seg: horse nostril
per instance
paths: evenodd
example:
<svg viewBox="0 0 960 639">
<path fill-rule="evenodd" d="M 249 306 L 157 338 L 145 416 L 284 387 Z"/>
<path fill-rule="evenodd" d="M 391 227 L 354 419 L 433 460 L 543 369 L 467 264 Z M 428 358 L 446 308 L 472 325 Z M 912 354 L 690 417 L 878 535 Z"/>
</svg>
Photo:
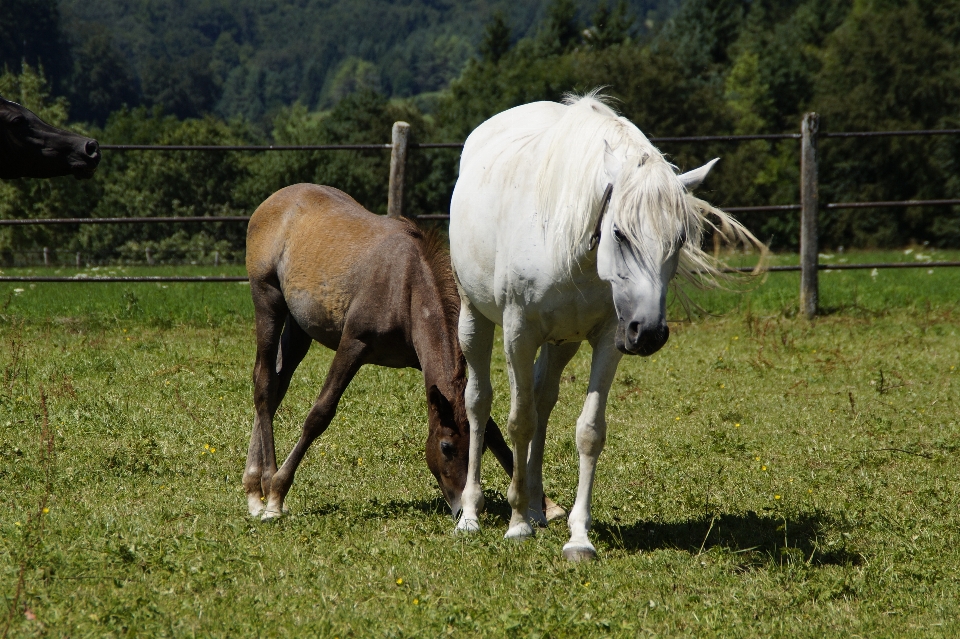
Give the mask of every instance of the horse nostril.
<svg viewBox="0 0 960 639">
<path fill-rule="evenodd" d="M 99 152 L 99 146 L 97 140 L 88 140 L 85 144 L 84 149 L 85 153 L 90 157 L 95 157 Z"/>
<path fill-rule="evenodd" d="M 637 321 L 633 321 L 628 324 L 627 331 L 627 336 L 628 340 L 632 343 L 636 343 L 640 336 L 640 323 Z"/>
</svg>

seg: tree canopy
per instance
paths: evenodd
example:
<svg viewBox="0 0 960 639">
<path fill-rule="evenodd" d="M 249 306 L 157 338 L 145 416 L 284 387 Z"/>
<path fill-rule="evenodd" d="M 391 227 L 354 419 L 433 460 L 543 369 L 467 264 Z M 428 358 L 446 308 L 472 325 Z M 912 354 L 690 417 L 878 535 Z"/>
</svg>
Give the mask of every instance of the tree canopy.
<svg viewBox="0 0 960 639">
<path fill-rule="evenodd" d="M 18 93 L 59 123 L 69 117 L 106 143 L 331 143 L 388 141 L 392 121 L 406 119 L 420 141 L 460 141 L 484 119 L 515 105 L 603 87 L 616 108 L 651 137 L 796 132 L 803 113 L 817 110 L 827 131 L 960 128 L 960 0 L 569 0 L 500 2 L 419 0 L 193 3 L 151 2 L 0 0 L 0 16 L 14 5 L 52 27 L 15 44 L 0 37 L 1 93 Z M 248 213 L 273 190 L 297 181 L 325 182 L 346 190 L 374 212 L 385 209 L 388 160 L 383 153 L 336 152 L 247 155 L 108 154 L 91 183 L 14 181 L 0 185 L 0 216 L 11 217 Z M 960 136 L 822 140 L 821 200 L 832 201 L 960 198 Z M 797 203 L 798 199 L 798 144 L 760 140 L 735 144 L 662 144 L 662 149 L 684 171 L 721 156 L 702 193 L 719 206 Z M 960 206 L 927 208 L 823 211 L 822 239 L 827 246 L 895 246 L 913 241 L 960 247 Z M 174 227 L 152 226 L 134 230 L 118 227 L 0 232 L 0 252 L 48 243 L 85 248 L 106 260 L 135 254 L 150 242 L 169 242 Z M 456 175 L 455 151 L 411 152 L 406 209 L 413 214 L 446 212 Z M 775 247 L 795 248 L 799 232 L 795 213 L 743 215 L 748 227 Z M 242 250 L 242 235 L 226 227 L 182 240 L 234 251 Z"/>
</svg>

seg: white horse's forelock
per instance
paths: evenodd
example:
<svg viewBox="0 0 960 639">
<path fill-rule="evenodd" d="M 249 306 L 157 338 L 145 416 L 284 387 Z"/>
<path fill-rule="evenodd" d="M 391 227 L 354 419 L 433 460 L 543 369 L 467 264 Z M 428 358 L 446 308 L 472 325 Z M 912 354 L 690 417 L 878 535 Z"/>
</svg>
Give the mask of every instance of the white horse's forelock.
<svg viewBox="0 0 960 639">
<path fill-rule="evenodd" d="M 556 265 L 566 272 L 571 271 L 587 253 L 600 210 L 602 194 L 608 180 L 604 168 L 604 140 L 624 166 L 616 180 L 607 214 L 635 248 L 647 253 L 640 258 L 661 261 L 664 256 L 674 251 L 679 240 L 684 237 L 677 274 L 698 286 L 713 286 L 722 278 L 722 264 L 701 249 L 704 225 L 711 227 L 728 243 L 756 248 L 764 255 L 766 247 L 730 215 L 689 194 L 679 180 L 675 168 L 633 123 L 615 113 L 598 90 L 581 97 L 569 95 L 563 100 L 568 110 L 546 135 L 550 136 L 536 182 L 536 211 L 547 240 L 552 246 Z"/>
</svg>

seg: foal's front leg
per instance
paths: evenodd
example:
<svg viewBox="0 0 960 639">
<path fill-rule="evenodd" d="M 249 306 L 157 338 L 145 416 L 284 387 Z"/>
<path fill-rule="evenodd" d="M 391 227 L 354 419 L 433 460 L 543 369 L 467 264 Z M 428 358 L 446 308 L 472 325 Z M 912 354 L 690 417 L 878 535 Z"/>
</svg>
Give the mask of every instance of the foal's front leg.
<svg viewBox="0 0 960 639">
<path fill-rule="evenodd" d="M 576 427 L 576 442 L 579 455 L 579 478 L 576 500 L 568 519 L 571 536 L 569 542 L 563 546 L 563 556 L 570 561 L 590 560 L 596 558 L 596 549 L 589 540 L 588 533 L 592 522 L 591 511 L 592 493 L 597 460 L 604 447 L 606 436 L 605 410 L 608 393 L 622 355 L 615 347 L 612 330 L 591 343 L 593 347 L 590 378 L 587 397 Z"/>
</svg>

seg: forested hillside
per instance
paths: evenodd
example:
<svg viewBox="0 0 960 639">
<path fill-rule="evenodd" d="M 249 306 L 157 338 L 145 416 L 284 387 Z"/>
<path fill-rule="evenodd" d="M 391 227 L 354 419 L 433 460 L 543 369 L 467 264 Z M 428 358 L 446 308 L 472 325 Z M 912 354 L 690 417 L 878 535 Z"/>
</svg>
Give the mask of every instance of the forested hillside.
<svg viewBox="0 0 960 639">
<path fill-rule="evenodd" d="M 68 118 L 109 143 L 334 143 L 387 141 L 393 120 L 409 120 L 419 141 L 461 141 L 482 119 L 517 104 L 605 86 L 616 107 L 651 136 L 795 132 L 804 111 L 819 111 L 825 131 L 960 128 L 960 0 L 696 0 L 649 2 L 615 0 L 483 2 L 403 1 L 269 3 L 124 3 L 114 0 L 16 0 L 39 17 L 19 49 L 9 44 L 10 22 L 0 22 L 0 51 L 9 71 L 0 80 L 0 92 L 63 122 Z M 374 212 L 385 210 L 388 157 L 383 153 L 107 154 L 93 182 L 23 180 L 0 184 L 0 217 L 247 214 L 273 190 L 297 181 L 325 182 L 346 190 Z M 823 140 L 822 201 L 960 198 L 960 136 Z M 721 206 L 796 203 L 798 143 L 754 141 L 740 144 L 664 144 L 662 148 L 683 170 L 722 156 L 703 194 Z M 145 247 L 173 259 L 242 250 L 242 230 L 226 226 L 195 233 L 162 226 L 0 230 L 0 255 L 9 263 L 18 249 L 45 246 L 84 251 L 98 259 L 140 259 Z M 824 211 L 822 233 L 826 246 L 900 246 L 914 241 L 960 247 L 960 208 Z M 457 153 L 446 151 L 412 152 L 405 205 L 411 214 L 446 212 L 456 173 Z M 744 216 L 748 226 L 777 249 L 796 246 L 796 214 Z M 17 55 L 32 65 L 42 61 L 47 85 L 34 66 L 16 66 Z M 6 16 L 10 0 L 0 0 L 0 16 Z"/>
<path fill-rule="evenodd" d="M 157 106 L 181 118 L 213 113 L 226 118 L 240 115 L 256 123 L 273 116 L 279 108 L 299 101 L 311 108 L 328 108 L 347 94 L 364 87 L 394 97 L 407 97 L 442 90 L 477 52 L 486 22 L 499 10 L 513 27 L 512 39 L 535 34 L 547 12 L 546 3 L 536 0 L 499 1 L 479 0 L 313 0 L 299 3 L 289 0 L 155 0 L 133 3 L 122 0 L 59 0 L 39 0 L 0 0 L 6 45 L 0 45 L 0 63 L 18 67 L 22 56 L 32 65 L 42 60 L 56 86 L 72 99 L 74 118 L 101 123 L 121 104 Z M 631 0 L 623 4 L 635 17 L 632 32 L 645 34 L 671 14 L 680 0 Z M 595 10 L 596 0 L 577 0 L 570 4 L 585 18 Z"/>
</svg>

